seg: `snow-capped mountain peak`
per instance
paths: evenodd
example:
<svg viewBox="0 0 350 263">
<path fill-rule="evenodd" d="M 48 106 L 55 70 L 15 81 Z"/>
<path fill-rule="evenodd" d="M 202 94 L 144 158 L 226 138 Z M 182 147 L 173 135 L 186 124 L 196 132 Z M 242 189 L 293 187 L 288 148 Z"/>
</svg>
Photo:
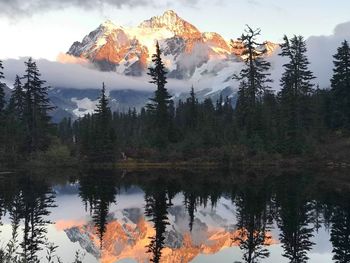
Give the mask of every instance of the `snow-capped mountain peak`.
<svg viewBox="0 0 350 263">
<path fill-rule="evenodd" d="M 165 11 L 163 15 L 159 16 L 152 17 L 151 19 L 143 21 L 139 26 L 139 28 L 150 28 L 154 30 L 166 29 L 174 33 L 175 35 L 180 36 L 194 37 L 200 35 L 200 33 L 198 29 L 194 26 L 180 17 L 172 10 L 167 10 L 169 11 Z"/>
<path fill-rule="evenodd" d="M 202 93 L 203 97 L 219 93 L 234 97 L 239 85 L 231 77 L 242 69 L 245 48 L 241 40 L 228 40 L 224 38 L 217 32 L 202 32 L 196 27 L 182 18 L 171 9 L 159 16 L 155 16 L 134 27 L 122 27 L 108 20 L 86 35 L 81 42 L 74 42 L 67 54 L 88 60 L 100 70 L 116 72 L 116 74 L 128 75 L 133 77 L 146 75 L 146 71 L 150 65 L 152 55 L 155 51 L 155 42 L 159 42 L 163 55 L 163 60 L 167 68 L 168 78 L 179 79 L 188 83 L 188 87 L 194 85 L 198 93 Z M 270 42 L 265 42 L 261 49 L 267 50 L 266 56 L 272 54 L 279 46 Z"/>
</svg>

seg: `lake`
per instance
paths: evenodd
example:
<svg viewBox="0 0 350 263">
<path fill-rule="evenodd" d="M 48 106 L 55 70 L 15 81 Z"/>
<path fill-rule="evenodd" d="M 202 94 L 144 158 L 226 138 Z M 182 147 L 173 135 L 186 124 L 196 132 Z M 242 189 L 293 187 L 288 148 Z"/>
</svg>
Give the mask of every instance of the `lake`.
<svg viewBox="0 0 350 263">
<path fill-rule="evenodd" d="M 350 262 L 350 192 L 348 182 L 334 179 L 326 172 L 303 169 L 300 171 L 273 171 L 247 172 L 212 170 L 155 170 L 139 171 L 101 170 L 24 171 L 11 174 L 0 174 L 0 257 L 5 262 L 6 254 L 12 254 L 11 258 L 24 258 L 28 262 L 83 262 L 89 263 L 102 262 L 106 263 L 121 262 L 188 262 L 199 263 L 277 262 L 310 263 Z M 342 176 L 347 177 L 344 170 Z"/>
</svg>

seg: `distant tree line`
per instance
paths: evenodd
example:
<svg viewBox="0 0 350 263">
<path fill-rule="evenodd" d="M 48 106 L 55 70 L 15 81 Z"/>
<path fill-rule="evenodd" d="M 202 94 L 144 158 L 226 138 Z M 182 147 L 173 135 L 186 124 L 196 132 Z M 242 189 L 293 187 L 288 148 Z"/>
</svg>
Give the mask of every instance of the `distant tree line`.
<svg viewBox="0 0 350 263">
<path fill-rule="evenodd" d="M 71 155 L 90 161 L 112 162 L 121 156 L 149 159 L 166 160 L 172 159 L 185 160 L 196 158 L 230 160 L 244 153 L 255 155 L 260 153 L 289 155 L 299 155 L 312 152 L 328 138 L 334 135 L 345 137 L 349 135 L 350 123 L 350 48 L 347 41 L 342 42 L 334 57 L 334 71 L 330 89 L 320 89 L 314 84 L 315 78 L 309 67 L 306 44 L 303 36 L 284 37 L 279 56 L 286 58 L 280 83 L 281 89 L 276 93 L 271 90 L 270 63 L 265 60 L 266 52 L 256 40 L 261 31 L 248 27 L 241 37 L 245 50 L 242 56 L 245 65 L 239 73 L 232 77 L 240 82 L 236 107 L 232 107 L 231 97 L 221 97 L 216 102 L 208 98 L 203 101 L 197 99 L 194 87 L 190 89 L 188 99 L 175 102 L 166 87 L 167 81 L 167 73 L 158 43 L 149 70 L 150 82 L 156 86 L 155 94 L 140 112 L 130 108 L 128 112 L 111 112 L 104 83 L 95 112 L 74 121 L 68 118 L 62 120 L 57 126 L 50 122 L 49 111 L 53 108 L 47 96 L 48 87 L 41 78 L 35 62 L 30 59 L 25 63 L 26 69 L 23 77 L 16 77 L 10 100 L 7 104 L 4 98 L 3 83 L 0 83 L 0 158 L 4 161 L 15 162 L 51 149 L 51 153 L 67 151 Z M 0 82 L 3 77 L 2 64 L 0 64 Z"/>
</svg>

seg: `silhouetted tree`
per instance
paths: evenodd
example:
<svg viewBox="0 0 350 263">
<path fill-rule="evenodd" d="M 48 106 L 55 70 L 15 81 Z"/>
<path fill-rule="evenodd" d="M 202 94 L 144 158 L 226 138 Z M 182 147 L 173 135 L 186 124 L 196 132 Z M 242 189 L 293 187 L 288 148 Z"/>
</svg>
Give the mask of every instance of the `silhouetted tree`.
<svg viewBox="0 0 350 263">
<path fill-rule="evenodd" d="M 259 120 L 256 115 L 257 103 L 260 103 L 263 95 L 269 88 L 268 83 L 272 81 L 269 76 L 270 63 L 264 60 L 263 55 L 268 51 L 261 48 L 262 44 L 258 43 L 256 39 L 261 33 L 260 29 L 253 30 L 251 27 L 247 26 L 247 28 L 240 38 L 244 46 L 244 50 L 242 56 L 246 66 L 241 70 L 239 74 L 234 76 L 234 79 L 240 80 L 240 85 L 238 93 L 237 107 L 237 111 L 240 127 L 245 128 L 247 133 L 248 138 L 252 137 L 255 129 L 255 123 Z"/>
<path fill-rule="evenodd" d="M 153 222 L 155 230 L 155 236 L 150 238 L 150 242 L 147 246 L 148 250 L 148 253 L 152 253 L 151 262 L 159 263 L 161 258 L 162 250 L 164 247 L 166 226 L 169 224 L 167 214 L 168 214 L 167 210 L 169 206 L 167 202 L 167 194 L 166 190 L 164 186 L 160 184 L 156 187 L 152 189 L 146 190 L 145 197 L 146 206 L 145 207 L 145 215 L 150 218 L 150 221 Z M 160 181 L 156 183 L 161 183 Z"/>
<path fill-rule="evenodd" d="M 293 176 L 293 178 L 289 178 L 283 185 L 279 185 L 279 191 L 277 196 L 278 214 L 277 224 L 281 231 L 280 238 L 284 252 L 283 256 L 289 259 L 290 263 L 301 263 L 308 262 L 308 252 L 311 250 L 314 243 L 310 240 L 313 236 L 313 229 L 310 225 L 312 222 L 311 208 L 312 209 L 311 203 L 307 200 L 305 195 L 307 194 L 305 188 L 307 184 L 302 177 Z"/>
<path fill-rule="evenodd" d="M 171 101 L 171 97 L 168 91 L 165 86 L 167 82 L 166 71 L 165 66 L 162 60 L 161 56 L 161 52 L 158 41 L 156 47 L 156 53 L 152 57 L 152 61 L 154 64 L 154 66 L 149 68 L 148 76 L 149 74 L 152 79 L 149 83 L 155 84 L 157 88 L 154 94 L 154 97 L 150 99 L 152 101 L 147 106 L 147 111 L 151 114 L 152 118 L 152 127 L 155 131 L 156 145 L 160 147 L 167 143 L 168 139 L 169 125 L 171 121 L 169 111 L 169 105 Z"/>
<path fill-rule="evenodd" d="M 0 118 L 5 108 L 6 101 L 5 100 L 5 93 L 4 91 L 5 83 L 2 82 L 2 79 L 4 79 L 3 69 L 4 69 L 1 59 L 0 62 Z"/>
<path fill-rule="evenodd" d="M 26 135 L 26 149 L 28 153 L 44 150 L 48 147 L 49 142 L 50 120 L 49 111 L 51 111 L 54 107 L 50 105 L 50 101 L 48 97 L 48 91 L 49 87 L 45 86 L 44 87 L 45 81 L 40 79 L 41 75 L 35 61 L 30 58 L 25 63 L 26 68 L 24 77 L 22 78 L 25 80 L 24 85 L 25 97 L 24 112 L 24 116 Z"/>
<path fill-rule="evenodd" d="M 256 189 L 252 186 L 248 186 L 243 188 L 237 193 L 235 201 L 237 208 L 237 226 L 240 233 L 234 240 L 240 242 L 239 246 L 242 251 L 243 249 L 243 260 L 248 263 L 257 263 L 261 259 L 269 257 L 270 254 L 266 247 L 269 243 L 271 236 L 267 235 L 269 219 L 268 209 L 267 208 L 268 194 L 266 189 L 262 189 L 260 188 Z"/>
<path fill-rule="evenodd" d="M 285 71 L 282 76 L 281 81 L 282 90 L 279 95 L 280 99 L 282 119 L 281 128 L 283 132 L 282 137 L 283 142 L 281 144 L 285 149 L 282 150 L 292 153 L 299 153 L 302 151 L 306 144 L 304 137 L 310 126 L 312 126 L 312 111 L 310 98 L 313 92 L 313 84 L 310 82 L 315 78 L 308 67 L 310 64 L 306 55 L 307 50 L 305 41 L 302 36 L 294 36 L 291 40 L 285 35 L 283 44 L 281 44 L 281 51 L 280 56 L 288 58 L 289 62 L 283 65 Z"/>
<path fill-rule="evenodd" d="M 341 198 L 343 199 L 338 204 L 333 207 L 333 214 L 331 220 L 331 236 L 330 240 L 333 246 L 333 259 L 335 263 L 343 263 L 350 262 L 350 209 L 349 196 Z"/>
<path fill-rule="evenodd" d="M 349 42 L 345 40 L 338 49 L 336 54 L 334 56 L 334 62 L 333 76 L 331 80 L 332 86 L 333 100 L 333 111 L 332 126 L 335 128 L 339 128 L 343 127 L 350 128 L 350 48 L 348 43 Z"/>
</svg>

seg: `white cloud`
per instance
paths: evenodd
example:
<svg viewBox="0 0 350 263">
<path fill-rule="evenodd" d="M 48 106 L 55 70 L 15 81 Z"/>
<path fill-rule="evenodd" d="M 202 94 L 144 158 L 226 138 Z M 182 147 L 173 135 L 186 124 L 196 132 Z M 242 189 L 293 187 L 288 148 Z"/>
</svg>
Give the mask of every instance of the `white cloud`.
<svg viewBox="0 0 350 263">
<path fill-rule="evenodd" d="M 155 89 L 154 85 L 149 83 L 149 76 L 135 77 L 130 77 L 118 74 L 114 72 L 101 72 L 97 70 L 90 64 L 82 63 L 85 65 L 47 61 L 44 58 L 36 61 L 42 75 L 42 79 L 46 80 L 48 84 L 53 87 L 59 87 L 81 89 L 87 89 L 100 88 L 104 81 L 108 89 L 114 90 L 123 89 L 146 90 L 153 90 Z M 21 58 L 19 59 L 9 59 L 4 61 L 4 72 L 6 81 L 10 86 L 14 81 L 16 74 L 20 76 L 24 74 L 25 67 L 24 62 L 28 58 Z M 175 92 L 187 91 L 190 88 L 186 82 L 177 80 L 169 80 L 168 87 L 171 90 Z"/>
<path fill-rule="evenodd" d="M 350 22 L 348 22 L 337 25 L 332 35 L 324 36 L 311 36 L 306 40 L 307 44 L 308 52 L 307 54 L 310 62 L 310 69 L 316 77 L 314 81 L 315 84 L 319 84 L 320 88 L 330 88 L 330 80 L 332 76 L 333 72 L 333 55 L 337 52 L 337 48 L 339 47 L 344 40 L 350 41 Z M 272 65 L 272 79 L 274 79 L 274 83 L 272 85 L 274 89 L 279 90 L 280 79 L 283 71 L 282 65 L 288 61 L 286 58 L 282 58 L 278 56 L 279 50 L 269 59 Z"/>
<path fill-rule="evenodd" d="M 330 79 L 332 75 L 333 63 L 333 56 L 337 51 L 337 49 L 341 44 L 344 40 L 350 41 L 350 22 L 346 22 L 338 25 L 334 30 L 333 34 L 329 36 L 313 36 L 307 39 L 308 51 L 309 58 L 311 62 L 310 68 L 315 74 L 317 78 L 317 82 L 319 83 L 321 88 L 326 88 L 330 86 Z"/>
</svg>

